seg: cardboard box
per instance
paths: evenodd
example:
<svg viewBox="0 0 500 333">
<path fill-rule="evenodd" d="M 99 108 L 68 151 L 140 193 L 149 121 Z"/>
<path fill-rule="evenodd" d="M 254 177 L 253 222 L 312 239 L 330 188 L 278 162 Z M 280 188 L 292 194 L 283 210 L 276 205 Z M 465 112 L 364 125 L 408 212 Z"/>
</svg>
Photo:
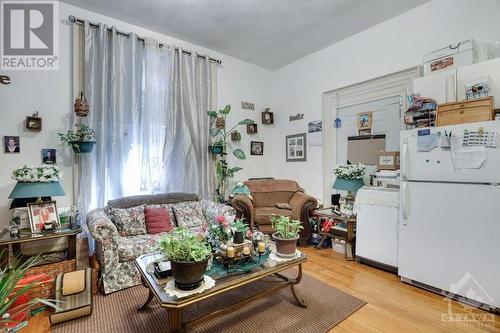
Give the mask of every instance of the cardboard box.
<svg viewBox="0 0 500 333">
<path fill-rule="evenodd" d="M 379 152 L 379 157 L 378 170 L 396 170 L 400 168 L 400 153 L 397 151 L 381 151 L 383 152 Z"/>
</svg>

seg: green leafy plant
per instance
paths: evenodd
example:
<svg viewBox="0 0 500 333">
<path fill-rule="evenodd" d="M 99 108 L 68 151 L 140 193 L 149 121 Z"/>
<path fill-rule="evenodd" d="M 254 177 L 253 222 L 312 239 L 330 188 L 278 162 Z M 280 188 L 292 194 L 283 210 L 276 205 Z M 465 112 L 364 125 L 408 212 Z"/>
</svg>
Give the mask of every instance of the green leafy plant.
<svg viewBox="0 0 500 333">
<path fill-rule="evenodd" d="M 39 261 L 38 256 L 31 257 L 21 263 L 18 257 L 11 262 L 11 268 L 4 268 L 0 273 L 0 322 L 3 326 L 24 312 L 32 306 L 36 304 L 41 303 L 51 307 L 55 309 L 59 309 L 53 300 L 42 299 L 38 298 L 32 299 L 26 304 L 25 304 L 11 308 L 12 304 L 22 295 L 27 293 L 38 281 L 35 281 L 17 288 L 16 287 L 27 271 Z M 0 257 L 4 258 L 4 250 L 0 250 Z"/>
<path fill-rule="evenodd" d="M 159 241 L 159 248 L 166 256 L 169 260 L 176 261 L 200 261 L 204 260 L 209 256 L 211 252 L 203 238 L 199 238 L 195 233 L 184 227 L 180 227 L 175 229 L 170 233 L 163 237 Z"/>
<path fill-rule="evenodd" d="M 272 223 L 272 227 L 276 230 L 276 235 L 281 238 L 286 239 L 291 239 L 299 237 L 299 231 L 303 229 L 302 222 L 297 220 L 291 220 L 290 217 L 282 216 L 277 216 L 273 214 L 270 217 Z"/>
<path fill-rule="evenodd" d="M 87 125 L 80 124 L 76 124 L 73 129 L 69 129 L 66 133 L 58 133 L 60 139 L 63 144 L 72 148 L 75 152 L 79 152 L 80 148 L 79 147 L 79 143 L 84 142 L 93 142 L 96 137 L 95 131 Z"/>
<path fill-rule="evenodd" d="M 230 137 L 231 133 L 236 131 L 237 126 L 242 125 L 255 124 L 254 120 L 248 119 L 242 120 L 228 130 L 225 125 L 227 116 L 231 110 L 231 105 L 226 105 L 223 109 L 216 111 L 207 111 L 210 121 L 210 136 L 214 139 L 213 146 L 222 146 L 222 153 L 216 157 L 216 175 L 217 179 L 216 200 L 220 202 L 225 202 L 226 198 L 227 186 L 228 180 L 234 177 L 235 173 L 243 169 L 240 167 L 229 167 L 226 158 L 228 149 L 232 149 L 232 154 L 238 159 L 242 160 L 246 159 L 246 156 L 242 149 L 233 149 L 228 142 L 228 137 Z M 223 126 L 218 126 L 217 121 L 218 118 L 223 118 Z"/>
<path fill-rule="evenodd" d="M 231 228 L 233 232 L 241 232 L 245 235 L 249 229 L 248 223 L 247 225 L 245 222 L 245 218 L 241 218 L 236 220 L 232 223 Z"/>
</svg>

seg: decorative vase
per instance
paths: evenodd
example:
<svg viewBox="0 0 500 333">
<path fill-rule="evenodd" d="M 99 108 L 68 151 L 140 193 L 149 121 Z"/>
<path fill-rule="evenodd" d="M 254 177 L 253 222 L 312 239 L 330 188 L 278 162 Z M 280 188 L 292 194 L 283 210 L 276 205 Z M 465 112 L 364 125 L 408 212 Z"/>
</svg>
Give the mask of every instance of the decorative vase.
<svg viewBox="0 0 500 333">
<path fill-rule="evenodd" d="M 234 234 L 234 238 L 233 240 L 235 244 L 242 244 L 244 241 L 244 237 L 243 232 L 239 231 L 236 231 Z"/>
<path fill-rule="evenodd" d="M 275 241 L 276 247 L 276 252 L 278 256 L 286 258 L 294 257 L 296 252 L 297 241 L 299 238 L 299 236 L 289 239 L 282 238 L 278 236 L 277 236 L 275 232 L 272 236 Z"/>
<path fill-rule="evenodd" d="M 89 109 L 89 105 L 87 100 L 83 92 L 80 92 L 80 97 L 75 100 L 74 106 L 74 110 L 77 116 L 84 117 L 88 116 Z"/>
<path fill-rule="evenodd" d="M 75 153 L 88 153 L 92 152 L 94 144 L 95 145 L 96 142 L 94 141 L 71 141 L 69 143 Z"/>
<path fill-rule="evenodd" d="M 216 120 L 216 128 L 221 129 L 225 127 L 225 119 L 222 117 L 217 117 Z"/>
<path fill-rule="evenodd" d="M 181 290 L 193 290 L 199 287 L 203 281 L 209 258 L 209 257 L 201 261 L 170 261 L 171 265 L 172 273 L 175 283 L 176 287 Z"/>
</svg>

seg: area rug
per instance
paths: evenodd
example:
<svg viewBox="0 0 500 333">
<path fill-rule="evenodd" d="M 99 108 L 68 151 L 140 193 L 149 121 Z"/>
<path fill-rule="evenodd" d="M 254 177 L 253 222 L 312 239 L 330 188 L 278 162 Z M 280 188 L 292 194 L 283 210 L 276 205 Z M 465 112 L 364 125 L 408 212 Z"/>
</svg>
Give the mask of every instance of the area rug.
<svg viewBox="0 0 500 333">
<path fill-rule="evenodd" d="M 365 302 L 304 274 L 301 282 L 296 288 L 307 301 L 307 309 L 297 306 L 289 287 L 248 304 L 243 307 L 232 312 L 199 324 L 191 328 L 187 333 L 204 333 L 221 332 L 236 333 L 259 332 L 279 333 L 283 332 L 304 333 L 316 333 L 327 332 L 362 307 Z M 139 286 L 117 292 L 107 296 L 99 295 L 94 296 L 94 308 L 91 316 L 60 324 L 53 327 L 54 333 L 114 332 L 128 333 L 136 332 L 147 333 L 166 331 L 166 311 L 160 307 L 156 300 L 150 303 L 149 309 L 140 312 L 136 309 L 143 304 L 147 298 L 148 292 L 146 288 Z M 219 295 L 195 305 L 187 307 L 184 311 L 184 318 L 188 320 L 198 318 L 219 308 L 236 303 L 240 299 L 245 298 L 260 290 L 270 287 L 271 280 L 267 279 L 234 290 L 223 295 Z"/>
</svg>

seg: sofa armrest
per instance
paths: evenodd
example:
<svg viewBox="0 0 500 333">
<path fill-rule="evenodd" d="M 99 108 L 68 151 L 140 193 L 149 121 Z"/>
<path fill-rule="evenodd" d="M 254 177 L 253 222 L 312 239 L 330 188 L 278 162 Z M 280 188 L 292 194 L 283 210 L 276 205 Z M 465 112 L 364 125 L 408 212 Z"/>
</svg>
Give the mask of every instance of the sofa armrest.
<svg viewBox="0 0 500 333">
<path fill-rule="evenodd" d="M 110 271 L 115 266 L 119 263 L 117 239 L 120 237 L 116 227 L 105 213 L 103 209 L 96 209 L 91 211 L 87 215 L 86 222 L 93 239 L 95 240 L 96 250 L 97 257 L 102 269 L 103 273 Z"/>
<path fill-rule="evenodd" d="M 203 199 L 199 201 L 201 206 L 205 217 L 208 223 L 213 223 L 217 215 L 223 215 L 228 214 L 234 216 L 237 214 L 234 208 L 225 204 L 215 202 L 208 200 Z"/>
<path fill-rule="evenodd" d="M 302 192 L 296 192 L 293 196 L 290 201 L 290 206 L 291 204 L 293 214 L 295 218 L 301 221 L 304 228 L 301 233 L 301 239 L 305 241 L 309 240 L 311 236 L 312 231 L 310 226 L 309 219 L 310 213 L 316 208 L 318 204 L 317 200 L 313 197 Z"/>
<path fill-rule="evenodd" d="M 244 217 L 247 223 L 252 230 L 255 226 L 254 217 L 254 207 L 251 199 L 247 195 L 237 194 L 232 200 L 232 205 L 236 211 L 238 218 Z"/>
</svg>

